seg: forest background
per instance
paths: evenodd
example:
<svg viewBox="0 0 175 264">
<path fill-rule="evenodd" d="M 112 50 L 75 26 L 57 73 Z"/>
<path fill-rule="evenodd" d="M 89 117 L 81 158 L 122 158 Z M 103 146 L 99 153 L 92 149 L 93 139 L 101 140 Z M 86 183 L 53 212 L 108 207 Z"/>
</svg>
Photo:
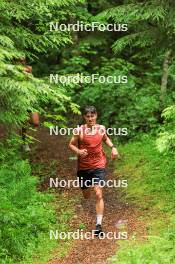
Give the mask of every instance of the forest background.
<svg viewBox="0 0 175 264">
<path fill-rule="evenodd" d="M 175 241 L 175 234 L 172 230 L 175 198 L 174 185 L 175 108 L 174 104 L 175 94 L 174 86 L 175 82 L 175 5 L 173 0 L 151 0 L 147 1 L 129 0 L 108 1 L 104 0 L 87 1 L 67 0 L 39 0 L 23 2 L 19 0 L 9 1 L 1 0 L 0 5 L 1 16 L 0 21 L 0 120 L 6 131 L 6 137 L 1 139 L 0 146 L 1 154 L 0 158 L 1 208 L 0 222 L 1 226 L 0 246 L 2 263 L 18 263 L 31 257 L 50 227 L 55 225 L 56 221 L 55 210 L 50 204 L 53 194 L 40 192 L 36 190 L 39 178 L 33 176 L 31 165 L 28 158 L 22 156 L 19 147 L 22 143 L 20 137 L 16 133 L 28 119 L 28 110 L 40 113 L 44 120 L 42 125 L 48 126 L 55 124 L 64 127 L 75 125 L 81 109 L 87 105 L 96 105 L 99 117 L 99 122 L 108 127 L 127 128 L 129 134 L 124 137 L 118 137 L 116 144 L 120 145 L 121 151 L 126 158 L 120 162 L 120 171 L 129 173 L 129 178 L 135 179 L 128 189 L 128 197 L 133 201 L 143 203 L 143 208 L 152 206 L 165 214 L 168 219 L 168 227 L 163 220 L 155 219 L 155 223 L 161 231 L 159 236 L 150 238 L 146 245 L 137 245 L 131 248 L 127 256 L 123 255 L 124 250 L 120 253 L 121 263 L 136 263 L 142 258 L 154 255 L 158 259 L 158 263 L 171 263 L 175 253 L 172 249 Z M 81 20 L 85 25 L 94 22 L 105 23 L 128 24 L 128 30 L 122 32 L 106 31 L 84 32 L 50 30 L 50 23 L 55 22 L 67 24 L 73 24 Z M 50 82 L 50 74 L 69 75 L 74 75 L 79 73 L 86 75 L 97 74 L 105 76 L 127 76 L 127 83 L 83 83 L 75 84 L 71 82 L 64 84 Z M 27 64 L 33 67 L 33 74 L 24 74 L 24 66 L 20 62 L 21 58 L 26 58 Z M 138 165 L 141 154 L 146 163 Z M 30 143 L 35 140 L 29 135 L 28 139 Z M 159 251 L 161 245 L 163 251 Z"/>
</svg>

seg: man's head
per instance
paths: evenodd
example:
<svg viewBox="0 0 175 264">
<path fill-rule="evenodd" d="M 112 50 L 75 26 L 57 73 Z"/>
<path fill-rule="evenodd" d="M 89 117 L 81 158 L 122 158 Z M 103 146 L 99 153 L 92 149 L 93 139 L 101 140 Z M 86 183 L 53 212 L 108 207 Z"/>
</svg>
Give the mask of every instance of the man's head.
<svg viewBox="0 0 175 264">
<path fill-rule="evenodd" d="M 22 57 L 18 59 L 17 62 L 18 63 L 22 64 L 23 66 L 24 64 L 24 73 L 32 73 L 32 66 L 27 65 L 26 58 L 24 57 Z"/>
<path fill-rule="evenodd" d="M 97 111 L 95 107 L 93 106 L 86 106 L 83 111 L 83 116 L 85 120 L 87 125 L 90 127 L 91 127 L 96 124 L 97 115 Z"/>
<path fill-rule="evenodd" d="M 24 72 L 28 73 L 32 73 L 32 66 L 27 66 L 29 65 L 25 66 L 24 71 Z"/>
</svg>

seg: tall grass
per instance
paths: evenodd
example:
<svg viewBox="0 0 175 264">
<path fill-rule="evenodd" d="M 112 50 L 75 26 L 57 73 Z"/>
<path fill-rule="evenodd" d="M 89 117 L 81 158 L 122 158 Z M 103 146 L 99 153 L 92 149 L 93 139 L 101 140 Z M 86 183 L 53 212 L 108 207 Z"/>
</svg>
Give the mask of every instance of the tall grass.
<svg viewBox="0 0 175 264">
<path fill-rule="evenodd" d="M 121 159 L 117 165 L 116 172 L 119 176 L 123 177 L 128 180 L 128 187 L 123 196 L 126 199 L 137 206 L 141 210 L 143 215 L 142 219 L 145 223 L 147 227 L 147 236 L 144 243 L 134 237 L 127 241 L 120 243 L 120 249 L 113 258 L 112 263 L 117 264 L 170 264 L 175 263 L 175 220 L 174 216 L 175 194 L 175 157 L 169 154 L 163 155 L 158 152 L 155 146 L 155 138 L 148 135 L 144 135 L 139 139 L 130 141 L 128 144 L 120 147 Z"/>
</svg>

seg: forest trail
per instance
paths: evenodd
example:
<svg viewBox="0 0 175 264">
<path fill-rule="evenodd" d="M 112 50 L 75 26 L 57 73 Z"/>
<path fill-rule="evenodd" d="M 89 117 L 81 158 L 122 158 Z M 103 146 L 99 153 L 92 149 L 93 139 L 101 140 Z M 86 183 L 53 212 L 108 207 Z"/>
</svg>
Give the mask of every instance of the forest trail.
<svg viewBox="0 0 175 264">
<path fill-rule="evenodd" d="M 39 128 L 36 138 L 41 142 L 36 144 L 36 148 L 31 156 L 34 163 L 43 162 L 49 165 L 53 160 L 56 164 L 57 170 L 57 176 L 60 179 L 76 179 L 76 160 L 72 160 L 70 157 L 75 156 L 68 150 L 68 139 L 64 136 L 49 136 L 49 129 Z M 122 202 L 119 197 L 120 192 L 120 188 L 105 188 L 104 192 L 105 212 L 103 220 L 103 228 L 104 232 L 117 232 L 121 231 L 117 229 L 116 224 L 119 220 L 123 220 L 127 221 L 127 227 L 128 239 L 134 234 L 138 240 L 143 240 L 146 233 L 146 228 L 144 223 L 140 219 L 141 213 L 137 208 L 132 205 L 125 199 L 121 199 L 126 202 Z M 117 239 L 103 239 L 95 238 L 90 240 L 85 239 L 81 240 L 74 240 L 70 250 L 67 256 L 61 258 L 56 256 L 51 257 L 48 264 L 81 264 L 110 263 L 110 258 L 116 253 L 118 246 Z M 93 194 L 89 204 L 85 204 L 82 197 L 81 200 L 75 207 L 76 217 L 72 218 L 69 224 L 72 231 L 78 230 L 80 222 L 85 224 L 86 227 L 84 232 L 90 232 L 95 226 L 95 198 Z M 74 197 L 80 196 L 81 191 L 77 188 L 61 188 L 68 200 Z M 114 175 L 114 171 L 111 165 L 111 161 L 109 161 L 108 170 L 108 179 L 116 179 L 118 175 Z M 49 180 L 45 178 L 45 183 L 43 187 L 47 188 Z M 59 250 L 59 243 L 58 245 L 58 252 Z"/>
</svg>

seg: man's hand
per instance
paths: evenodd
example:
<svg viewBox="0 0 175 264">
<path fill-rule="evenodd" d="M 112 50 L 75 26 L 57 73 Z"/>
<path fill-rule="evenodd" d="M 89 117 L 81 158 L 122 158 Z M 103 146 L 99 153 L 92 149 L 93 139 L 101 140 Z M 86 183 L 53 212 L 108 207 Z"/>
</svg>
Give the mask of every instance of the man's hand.
<svg viewBox="0 0 175 264">
<path fill-rule="evenodd" d="M 87 150 L 85 149 L 80 149 L 82 150 L 78 150 L 78 155 L 82 157 L 86 157 L 88 154 Z"/>
<path fill-rule="evenodd" d="M 116 148 L 112 148 L 111 155 L 111 159 L 114 159 L 119 157 L 119 154 Z"/>
</svg>

